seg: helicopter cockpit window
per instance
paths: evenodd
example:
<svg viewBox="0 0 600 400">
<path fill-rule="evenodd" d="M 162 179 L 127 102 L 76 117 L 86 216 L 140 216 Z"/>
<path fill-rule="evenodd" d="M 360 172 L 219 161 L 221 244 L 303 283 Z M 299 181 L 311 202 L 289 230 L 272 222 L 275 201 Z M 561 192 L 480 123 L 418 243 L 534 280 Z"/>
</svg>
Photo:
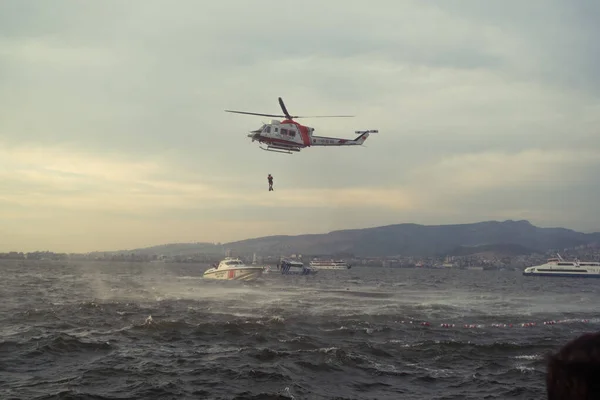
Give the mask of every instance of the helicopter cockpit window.
<svg viewBox="0 0 600 400">
<path fill-rule="evenodd" d="M 266 133 L 270 133 L 271 131 L 271 127 L 269 126 L 268 125 L 265 129 Z"/>
<path fill-rule="evenodd" d="M 281 130 L 281 134 L 283 135 L 287 135 L 288 133 L 287 129 L 282 128 Z"/>
</svg>

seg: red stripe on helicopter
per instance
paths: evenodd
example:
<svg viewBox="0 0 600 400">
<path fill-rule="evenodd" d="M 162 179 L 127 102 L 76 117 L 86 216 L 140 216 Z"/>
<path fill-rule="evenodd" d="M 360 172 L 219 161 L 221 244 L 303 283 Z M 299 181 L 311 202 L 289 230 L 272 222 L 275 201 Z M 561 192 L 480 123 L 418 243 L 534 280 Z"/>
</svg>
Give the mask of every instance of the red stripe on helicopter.
<svg viewBox="0 0 600 400">
<path fill-rule="evenodd" d="M 297 126 L 299 130 L 304 145 L 310 147 L 311 143 L 310 142 L 310 138 L 308 132 L 308 128 L 292 120 L 287 120 L 281 121 L 281 124 L 293 124 Z"/>
<path fill-rule="evenodd" d="M 299 128 L 302 139 L 305 146 L 310 146 L 310 140 L 308 132 L 308 128 L 304 126 L 297 124 L 298 128 Z"/>
</svg>

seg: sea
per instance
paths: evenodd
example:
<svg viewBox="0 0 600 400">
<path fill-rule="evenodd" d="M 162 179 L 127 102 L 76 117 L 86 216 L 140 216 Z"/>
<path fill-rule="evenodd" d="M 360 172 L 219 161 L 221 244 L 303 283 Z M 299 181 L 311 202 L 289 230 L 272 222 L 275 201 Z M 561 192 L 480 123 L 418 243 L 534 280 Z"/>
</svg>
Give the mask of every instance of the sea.
<svg viewBox="0 0 600 400">
<path fill-rule="evenodd" d="M 322 271 L 314 276 L 284 276 L 274 271 L 253 283 L 208 281 L 201 278 L 208 265 L 167 263 L 119 263 L 3 260 L 0 265 L 0 399 L 517 399 L 545 399 L 545 357 L 579 335 L 599 330 L 600 279 L 524 277 L 520 271 L 480 271 L 357 267 L 341 271 Z"/>
</svg>

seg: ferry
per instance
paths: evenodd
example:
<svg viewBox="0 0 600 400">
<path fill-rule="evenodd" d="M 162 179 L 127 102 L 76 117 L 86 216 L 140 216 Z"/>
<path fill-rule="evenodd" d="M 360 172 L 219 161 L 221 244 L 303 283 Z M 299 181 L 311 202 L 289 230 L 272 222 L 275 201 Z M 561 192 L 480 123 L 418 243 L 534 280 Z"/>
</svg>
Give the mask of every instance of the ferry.
<svg viewBox="0 0 600 400">
<path fill-rule="evenodd" d="M 314 268 L 305 266 L 302 262 L 298 261 L 282 260 L 279 266 L 282 275 L 313 275 L 318 272 Z"/>
<path fill-rule="evenodd" d="M 523 272 L 523 276 L 544 276 L 567 277 L 600 278 L 600 262 L 582 261 L 577 260 L 573 261 L 566 261 L 558 254 L 557 258 L 549 258 L 546 263 L 538 266 L 527 267 Z"/>
<path fill-rule="evenodd" d="M 325 260 L 312 260 L 309 265 L 317 270 L 342 270 L 349 269 L 352 267 L 343 261 Z"/>
</svg>

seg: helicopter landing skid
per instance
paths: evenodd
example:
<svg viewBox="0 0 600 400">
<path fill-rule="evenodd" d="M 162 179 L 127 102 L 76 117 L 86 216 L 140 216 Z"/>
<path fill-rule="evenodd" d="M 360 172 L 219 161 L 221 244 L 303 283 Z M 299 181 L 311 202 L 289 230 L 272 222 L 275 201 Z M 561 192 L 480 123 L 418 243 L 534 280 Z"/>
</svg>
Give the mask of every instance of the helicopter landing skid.
<svg viewBox="0 0 600 400">
<path fill-rule="evenodd" d="M 265 148 L 265 147 L 260 146 L 261 149 L 266 151 L 277 152 L 287 154 L 294 154 L 291 152 L 300 152 L 300 148 L 289 148 L 279 147 L 269 146 Z"/>
</svg>

